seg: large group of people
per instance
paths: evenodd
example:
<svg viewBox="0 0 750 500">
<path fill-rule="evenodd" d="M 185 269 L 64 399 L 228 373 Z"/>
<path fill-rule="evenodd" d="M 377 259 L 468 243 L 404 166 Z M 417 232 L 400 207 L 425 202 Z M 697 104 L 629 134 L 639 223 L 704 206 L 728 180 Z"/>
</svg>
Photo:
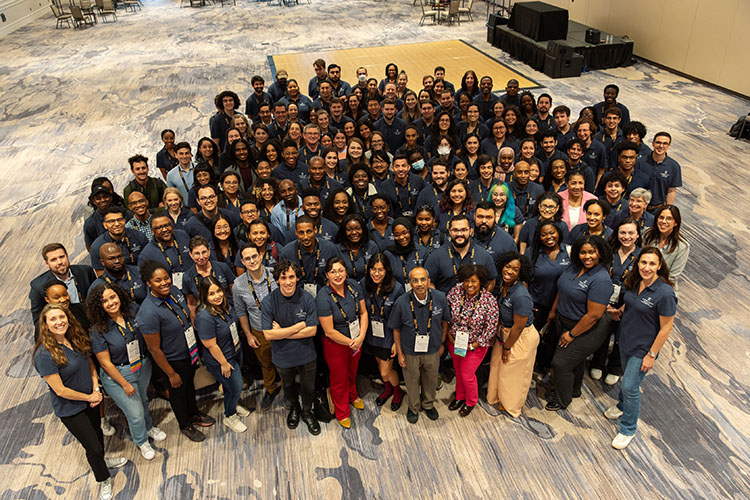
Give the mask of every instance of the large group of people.
<svg viewBox="0 0 750 500">
<path fill-rule="evenodd" d="M 621 422 L 612 446 L 624 449 L 636 433 L 642 378 L 653 366 L 670 333 L 676 309 L 676 289 L 689 254 L 675 200 L 681 181 L 680 165 L 667 154 L 672 136 L 660 130 L 646 146 L 646 126 L 632 120 L 615 84 L 606 85 L 603 102 L 583 106 L 575 122 L 567 105 L 555 105 L 549 93 L 535 96 L 510 79 L 501 98 L 493 93 L 493 79 L 467 70 L 455 85 L 446 80 L 445 68 L 438 67 L 411 89 L 408 75 L 391 62 L 380 79 L 361 66 L 352 85 L 343 81 L 340 66 L 316 59 L 313 76 L 305 86 L 280 69 L 268 89 L 262 76 L 251 77 L 252 91 L 244 102 L 230 89 L 217 94 L 207 136 L 192 144 L 171 130 L 164 130 L 154 170 L 142 154 L 128 159 L 133 177 L 119 195 L 108 178 L 94 178 L 88 200 L 93 211 L 82 227 L 91 265 L 71 265 L 62 243 L 45 244 L 41 255 L 49 270 L 31 282 L 31 309 L 36 328 L 33 364 L 49 386 L 54 412 L 82 445 L 105 499 L 113 495 L 108 468 L 124 465 L 124 459 L 104 459 L 103 431 L 114 432 L 100 409 L 103 389 L 125 416 L 132 438 L 145 460 L 155 458 L 149 439 L 164 441 L 166 433 L 153 425 L 149 409 L 149 384 L 169 402 L 182 435 L 199 442 L 216 419 L 199 410 L 193 378 L 202 364 L 223 390 L 223 423 L 234 432 L 244 432 L 250 411 L 240 404 L 243 392 L 255 374 L 264 381 L 260 408 L 267 411 L 283 388 L 290 430 L 302 423 L 315 436 L 330 419 L 349 429 L 366 403 L 358 391 L 357 374 L 368 370 L 384 387 L 373 402 L 397 412 L 407 398 L 406 420 L 414 424 L 423 412 L 429 420 L 439 419 L 437 390 L 455 377 L 455 393 L 447 409 L 467 418 L 480 402 L 490 414 L 521 415 L 532 383 L 547 381 L 546 410 L 566 410 L 581 391 L 590 356 L 589 377 L 611 386 L 621 382 L 619 401 L 603 415 Z"/>
</svg>

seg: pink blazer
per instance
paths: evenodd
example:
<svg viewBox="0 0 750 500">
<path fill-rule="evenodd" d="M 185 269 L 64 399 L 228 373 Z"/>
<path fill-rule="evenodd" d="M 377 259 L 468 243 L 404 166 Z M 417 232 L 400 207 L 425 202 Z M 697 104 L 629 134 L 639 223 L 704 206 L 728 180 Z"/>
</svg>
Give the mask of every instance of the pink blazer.
<svg viewBox="0 0 750 500">
<path fill-rule="evenodd" d="M 579 217 L 577 221 L 570 221 L 568 210 L 569 208 L 569 191 L 566 190 L 561 192 L 557 193 L 562 199 L 562 219 L 567 225 L 570 230 L 578 224 L 586 222 L 586 215 L 583 206 L 587 201 L 598 198 L 594 194 L 584 191 L 582 197 L 581 209 L 579 213 Z"/>
</svg>

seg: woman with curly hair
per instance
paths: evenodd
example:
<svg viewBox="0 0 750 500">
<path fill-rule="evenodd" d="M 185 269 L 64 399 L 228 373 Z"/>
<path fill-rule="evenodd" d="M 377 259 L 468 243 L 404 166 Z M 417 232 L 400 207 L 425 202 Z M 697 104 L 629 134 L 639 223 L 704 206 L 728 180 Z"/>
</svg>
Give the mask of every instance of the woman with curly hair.
<svg viewBox="0 0 750 500">
<path fill-rule="evenodd" d="M 471 220 L 473 220 L 474 203 L 469 186 L 469 183 L 465 180 L 455 179 L 449 182 L 439 203 L 438 226 L 440 230 L 447 234 L 450 222 L 456 215 L 465 215 Z"/>
<path fill-rule="evenodd" d="M 153 425 L 148 406 L 149 402 L 147 390 L 152 371 L 152 365 L 139 327 L 135 320 L 136 307 L 131 301 L 127 292 L 115 284 L 105 283 L 95 287 L 88 296 L 86 302 L 86 313 L 93 326 L 91 332 L 91 346 L 100 366 L 99 375 L 105 390 L 126 417 L 131 437 L 145 459 L 152 460 L 156 455 L 147 438 L 151 437 L 156 441 L 163 441 L 167 434 Z"/>
<path fill-rule="evenodd" d="M 104 458 L 104 440 L 100 425 L 100 415 L 98 406 L 102 400 L 96 369 L 90 357 L 91 347 L 88 335 L 68 309 L 58 304 L 47 304 L 41 312 L 39 322 L 39 334 L 32 353 L 33 364 L 36 370 L 48 385 L 54 413 L 85 449 L 87 460 L 100 487 L 100 498 L 106 500 L 112 499 L 112 481 L 109 468 L 123 467 L 128 461 L 123 458 Z"/>
</svg>

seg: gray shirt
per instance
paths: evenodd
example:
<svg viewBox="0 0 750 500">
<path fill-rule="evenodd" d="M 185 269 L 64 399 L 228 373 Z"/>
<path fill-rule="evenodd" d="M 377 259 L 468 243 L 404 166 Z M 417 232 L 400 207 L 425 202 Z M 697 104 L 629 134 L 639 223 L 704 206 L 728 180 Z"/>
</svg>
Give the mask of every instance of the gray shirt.
<svg viewBox="0 0 750 500">
<path fill-rule="evenodd" d="M 262 330 L 260 305 L 265 297 L 278 287 L 269 269 L 264 268 L 264 273 L 262 279 L 256 282 L 251 280 L 249 272 L 245 273 L 236 279 L 232 290 L 235 303 L 235 310 L 238 318 L 243 316 L 247 316 L 251 327 L 256 330 Z"/>
</svg>

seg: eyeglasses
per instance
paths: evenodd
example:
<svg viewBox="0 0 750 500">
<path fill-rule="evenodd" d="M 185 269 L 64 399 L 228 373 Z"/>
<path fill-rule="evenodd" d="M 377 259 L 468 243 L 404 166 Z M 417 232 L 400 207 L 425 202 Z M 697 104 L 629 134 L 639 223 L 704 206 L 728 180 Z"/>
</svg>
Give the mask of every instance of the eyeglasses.
<svg viewBox="0 0 750 500">
<path fill-rule="evenodd" d="M 470 232 L 470 228 L 464 228 L 458 229 L 460 228 L 450 228 L 450 232 L 458 234 L 465 234 Z"/>
<path fill-rule="evenodd" d="M 556 205 L 539 205 L 539 209 L 541 210 L 548 211 L 552 211 L 557 209 L 559 207 Z"/>
<path fill-rule="evenodd" d="M 658 217 L 657 221 L 662 222 L 670 222 L 674 221 L 674 218 L 671 216 L 663 216 L 663 215 Z"/>
<path fill-rule="evenodd" d="M 654 141 L 654 145 L 663 146 L 669 146 L 670 144 L 670 142 L 662 141 Z"/>
<path fill-rule="evenodd" d="M 329 271 L 329 274 L 336 275 L 346 274 L 346 269 L 344 268 L 340 269 L 331 269 L 333 270 Z"/>
<path fill-rule="evenodd" d="M 167 225 L 154 226 L 152 229 L 153 232 L 163 231 L 164 230 L 171 229 L 171 224 L 165 224 Z"/>
<path fill-rule="evenodd" d="M 211 194 L 213 195 L 199 197 L 198 199 L 203 202 L 215 200 L 218 197 L 214 194 Z"/>
<path fill-rule="evenodd" d="M 106 220 L 103 222 L 108 223 L 123 223 L 125 222 L 125 218 L 123 217 L 118 217 L 120 218 Z"/>
</svg>

